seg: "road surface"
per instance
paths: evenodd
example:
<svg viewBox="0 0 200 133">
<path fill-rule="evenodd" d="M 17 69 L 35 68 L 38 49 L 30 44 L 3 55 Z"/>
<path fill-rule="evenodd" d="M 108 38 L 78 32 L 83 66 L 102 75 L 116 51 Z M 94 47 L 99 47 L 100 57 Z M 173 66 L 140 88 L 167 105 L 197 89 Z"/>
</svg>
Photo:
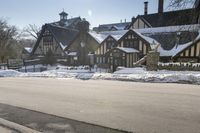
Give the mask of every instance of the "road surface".
<svg viewBox="0 0 200 133">
<path fill-rule="evenodd" d="M 0 78 L 0 103 L 8 104 L 51 114 L 64 117 L 87 122 L 109 127 L 114 128 L 141 133 L 200 133 L 200 86 L 196 85 L 176 84 L 141 83 L 131 82 L 110 81 L 96 80 L 86 80 L 88 81 L 65 79 L 25 78 Z"/>
</svg>

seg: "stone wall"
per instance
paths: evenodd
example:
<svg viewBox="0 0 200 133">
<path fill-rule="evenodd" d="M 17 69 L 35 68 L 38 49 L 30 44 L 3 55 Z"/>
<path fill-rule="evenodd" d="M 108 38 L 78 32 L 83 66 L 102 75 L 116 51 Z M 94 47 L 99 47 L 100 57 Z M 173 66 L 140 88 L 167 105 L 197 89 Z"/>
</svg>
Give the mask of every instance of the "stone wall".
<svg viewBox="0 0 200 133">
<path fill-rule="evenodd" d="M 146 62 L 146 66 L 148 71 L 154 71 L 158 70 L 158 65 L 160 54 L 159 52 L 150 51 L 147 55 Z"/>
</svg>

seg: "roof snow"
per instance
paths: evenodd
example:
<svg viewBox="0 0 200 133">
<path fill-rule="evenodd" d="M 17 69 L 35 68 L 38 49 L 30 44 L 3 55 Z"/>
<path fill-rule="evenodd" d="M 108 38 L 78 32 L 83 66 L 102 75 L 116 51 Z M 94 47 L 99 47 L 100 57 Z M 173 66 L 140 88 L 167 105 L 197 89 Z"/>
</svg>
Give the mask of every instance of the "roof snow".
<svg viewBox="0 0 200 133">
<path fill-rule="evenodd" d="M 185 44 L 178 44 L 174 46 L 175 47 L 170 50 L 164 50 L 160 45 L 158 48 L 158 52 L 160 52 L 160 56 L 170 56 L 174 57 L 175 56 L 182 51 L 193 44 L 194 44 L 194 42 L 198 41 L 200 38 L 200 32 L 199 30 L 199 35 L 196 37 L 194 41 L 189 42 Z"/>
<path fill-rule="evenodd" d="M 30 47 L 25 47 L 24 49 L 29 53 L 33 52 L 32 51 L 32 48 Z"/>
<path fill-rule="evenodd" d="M 109 36 L 109 35 L 112 36 L 117 42 L 120 38 L 121 40 L 121 36 L 122 37 L 129 31 L 127 30 L 122 30 L 120 31 L 110 31 L 100 32 L 100 34 L 103 34 Z"/>
<path fill-rule="evenodd" d="M 77 52 L 71 52 L 66 55 L 70 56 L 77 56 Z"/>
<path fill-rule="evenodd" d="M 66 50 L 64 49 L 68 46 L 63 45 L 61 42 L 59 43 L 62 49 L 62 50 Z"/>
<path fill-rule="evenodd" d="M 159 42 L 158 42 L 154 39 L 143 35 L 136 30 L 133 30 L 134 32 L 146 41 L 151 45 L 149 46 L 155 45 L 159 45 Z"/>
<path fill-rule="evenodd" d="M 97 32 L 89 32 L 89 34 L 95 38 L 96 41 L 97 39 L 97 42 L 101 43 L 109 36 L 113 37 L 117 42 L 119 40 L 129 31 L 131 30 L 120 30 L 122 31 L 108 31 L 96 33 Z M 150 44 L 154 43 L 155 44 L 159 44 L 156 40 L 149 37 L 143 35 L 136 30 L 132 30 L 133 31 L 139 36 L 149 43 Z"/>
<path fill-rule="evenodd" d="M 193 44 L 196 41 L 200 39 L 200 31 L 197 31 L 200 29 L 200 25 L 199 24 L 196 24 L 192 25 L 175 26 L 163 27 L 154 28 L 138 29 L 132 29 L 135 33 L 149 43 L 152 49 L 153 49 L 157 46 L 159 46 L 158 48 L 158 52 L 160 52 L 160 56 L 170 56 L 174 57 L 175 56 L 186 48 Z M 196 31 L 194 32 L 199 32 L 199 34 L 194 41 L 188 42 L 189 43 L 175 45 L 171 50 L 167 50 L 163 49 L 159 42 L 152 38 L 147 36 L 147 34 L 164 33 L 170 32 L 168 33 L 175 32 L 185 32 L 191 31 L 190 32 Z M 108 36 L 112 36 L 116 41 L 120 40 L 129 30 L 123 30 L 119 31 L 108 31 L 96 33 L 97 32 L 88 32 L 100 43 L 102 43 Z M 122 48 L 120 49 L 126 52 L 127 48 L 123 49 Z"/>
<path fill-rule="evenodd" d="M 189 46 L 190 46 L 191 43 L 186 43 L 188 44 L 173 46 L 175 47 L 170 50 L 164 50 L 160 45 L 158 48 L 158 52 L 160 52 L 160 56 L 173 57 L 179 53 L 179 52 L 183 50 Z"/>
<path fill-rule="evenodd" d="M 100 44 L 106 39 L 108 35 L 100 34 L 97 33 L 93 31 L 89 32 L 89 34 Z"/>
<path fill-rule="evenodd" d="M 108 36 L 111 36 L 112 37 L 117 41 L 129 31 L 127 30 L 123 30 L 119 31 L 106 31 L 97 33 L 94 31 L 89 32 L 89 33 L 97 42 L 101 44 Z"/>
<path fill-rule="evenodd" d="M 120 23 L 106 24 L 100 25 L 97 27 L 92 28 L 96 31 L 100 32 L 105 31 L 111 31 L 113 27 L 114 28 L 117 30 L 125 30 L 127 26 L 128 27 L 131 23 L 132 22 L 123 22 L 125 23 Z"/>
<path fill-rule="evenodd" d="M 200 29 L 200 24 L 195 24 L 191 25 L 185 25 L 173 26 L 161 27 L 153 28 L 137 29 L 135 30 L 142 34 L 150 34 L 163 33 L 167 33 L 178 32 L 182 32 L 186 31 L 190 32 L 189 31 L 191 32 L 196 31 L 198 32 L 199 27 Z"/>
<path fill-rule="evenodd" d="M 127 53 L 139 53 L 139 51 L 133 48 L 128 48 L 122 47 L 118 47 L 116 48 Z"/>
</svg>

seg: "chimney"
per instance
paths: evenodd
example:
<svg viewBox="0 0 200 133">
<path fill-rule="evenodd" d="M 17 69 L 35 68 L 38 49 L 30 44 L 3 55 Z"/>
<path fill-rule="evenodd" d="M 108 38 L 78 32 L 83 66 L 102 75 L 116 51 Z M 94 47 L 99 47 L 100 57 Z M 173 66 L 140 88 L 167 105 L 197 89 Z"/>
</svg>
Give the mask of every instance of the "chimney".
<svg viewBox="0 0 200 133">
<path fill-rule="evenodd" d="M 164 0 L 159 0 L 158 5 L 158 13 L 163 13 L 164 4 Z"/>
<path fill-rule="evenodd" d="M 135 21 L 135 17 L 132 17 L 132 22 Z"/>
<path fill-rule="evenodd" d="M 144 4 L 144 15 L 147 15 L 148 13 L 148 1 L 145 1 Z"/>
</svg>

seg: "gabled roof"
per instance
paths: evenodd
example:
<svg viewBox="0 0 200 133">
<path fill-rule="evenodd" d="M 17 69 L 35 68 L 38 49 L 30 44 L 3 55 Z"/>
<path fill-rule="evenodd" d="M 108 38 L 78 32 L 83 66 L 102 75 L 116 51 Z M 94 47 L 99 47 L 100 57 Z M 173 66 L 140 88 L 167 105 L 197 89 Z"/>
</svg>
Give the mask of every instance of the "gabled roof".
<svg viewBox="0 0 200 133">
<path fill-rule="evenodd" d="M 100 32 L 98 33 L 94 31 L 90 31 L 89 34 L 100 44 L 110 36 L 116 40 L 117 41 L 124 35 L 129 31 L 127 30 L 123 30 L 119 31 L 110 31 Z"/>
<path fill-rule="evenodd" d="M 119 23 L 107 24 L 99 25 L 99 27 L 94 27 L 93 30 L 97 32 L 109 31 L 113 29 L 111 28 L 115 28 L 117 30 L 124 30 L 132 23 L 130 22 L 122 22 L 124 23 Z"/>
<path fill-rule="evenodd" d="M 33 54 L 39 45 L 40 42 L 42 38 L 45 31 L 46 30 L 47 30 L 52 34 L 58 45 L 60 45 L 61 49 L 64 50 L 72 43 L 79 34 L 79 31 L 77 30 L 66 28 L 64 28 L 60 26 L 56 26 L 52 24 L 47 24 L 43 26 L 42 29 L 41 33 L 36 43 L 33 48 L 32 53 Z"/>
<path fill-rule="evenodd" d="M 195 9 L 191 8 L 193 9 L 188 9 L 182 10 L 172 11 L 160 13 L 149 14 L 145 15 L 137 15 L 139 16 L 135 19 L 140 18 L 145 20 L 153 27 L 159 27 L 170 26 L 183 25 L 196 24 L 197 22 L 197 17 L 198 17 L 195 11 Z"/>
<path fill-rule="evenodd" d="M 121 37 L 125 35 L 128 31 L 129 30 L 122 30 L 118 31 L 106 31 L 98 33 L 101 34 L 108 36 L 112 36 L 117 42 L 120 38 L 121 40 Z"/>
<path fill-rule="evenodd" d="M 108 35 L 96 33 L 95 31 L 91 31 L 89 32 L 88 32 L 90 36 L 92 36 L 100 45 L 108 36 Z"/>
<path fill-rule="evenodd" d="M 69 15 L 65 12 L 63 10 L 60 14 L 59 12 L 59 15 L 65 15 L 63 16 L 67 15 L 65 16 Z"/>
<path fill-rule="evenodd" d="M 172 49 L 168 50 L 163 49 L 162 46 L 158 47 L 158 52 L 160 52 L 160 56 L 165 56 L 166 58 L 166 56 L 170 57 L 174 57 L 178 55 L 178 54 L 182 52 L 186 49 L 194 44 L 200 40 L 200 34 L 197 35 L 199 36 L 195 36 L 197 37 L 193 40 L 184 44 L 179 44 L 175 45 Z"/>
<path fill-rule="evenodd" d="M 196 38 L 197 37 L 200 26 L 199 24 L 195 24 L 193 25 L 189 25 L 175 26 L 161 27 L 153 28 L 139 29 L 135 30 L 137 31 L 143 35 L 147 36 L 156 40 L 159 42 L 164 50 L 171 50 L 175 46 L 177 42 L 177 38 L 179 38 L 179 45 L 184 44 L 190 42 Z"/>
<path fill-rule="evenodd" d="M 154 39 L 147 36 L 145 36 L 138 32 L 137 30 L 131 29 L 132 30 L 127 30 L 115 31 L 111 31 L 101 32 L 97 33 L 93 31 L 94 32 L 89 32 L 90 35 L 100 44 L 110 36 L 116 40 L 117 41 L 121 41 L 119 40 L 123 39 L 124 36 L 130 32 L 132 32 L 140 38 L 141 38 L 142 41 L 144 41 L 150 45 L 153 44 L 159 44 L 159 42 L 158 42 Z"/>
<path fill-rule="evenodd" d="M 161 54 L 161 56 L 175 56 L 183 50 L 188 47 L 194 44 L 194 40 L 200 40 L 200 38 L 199 31 L 200 27 L 199 23 L 194 25 L 172 26 L 168 27 L 166 27 L 148 28 L 144 29 L 136 29 L 117 31 L 110 31 L 97 33 L 93 34 L 94 39 L 99 37 L 101 41 L 101 43 L 108 37 L 110 36 L 114 38 L 116 41 L 120 41 L 124 36 L 130 32 L 134 32 L 139 38 L 149 44 L 150 44 L 150 46 L 160 45 L 158 49 L 158 50 Z M 177 36 L 179 36 L 179 40 L 178 43 L 180 44 L 177 44 Z"/>
<path fill-rule="evenodd" d="M 50 23 L 52 25 L 58 26 L 62 26 L 68 28 L 76 28 L 73 26 L 76 26 L 81 20 L 81 18 L 79 17 L 74 17 L 76 18 L 67 19 L 66 21 L 62 22 L 61 21 Z"/>
<path fill-rule="evenodd" d="M 155 39 L 144 35 L 137 31 L 138 30 L 132 29 L 135 33 L 136 34 L 145 41 L 149 44 L 150 44 L 151 47 L 152 43 L 154 46 L 154 44 L 159 45 L 160 43 L 156 40 Z"/>
<path fill-rule="evenodd" d="M 62 28 L 64 27 L 50 25 L 48 29 L 53 35 L 56 40 L 60 45 L 61 43 L 63 48 L 66 47 L 64 48 L 68 47 L 77 36 L 79 33 L 79 31 L 77 30 L 66 28 Z"/>
</svg>

